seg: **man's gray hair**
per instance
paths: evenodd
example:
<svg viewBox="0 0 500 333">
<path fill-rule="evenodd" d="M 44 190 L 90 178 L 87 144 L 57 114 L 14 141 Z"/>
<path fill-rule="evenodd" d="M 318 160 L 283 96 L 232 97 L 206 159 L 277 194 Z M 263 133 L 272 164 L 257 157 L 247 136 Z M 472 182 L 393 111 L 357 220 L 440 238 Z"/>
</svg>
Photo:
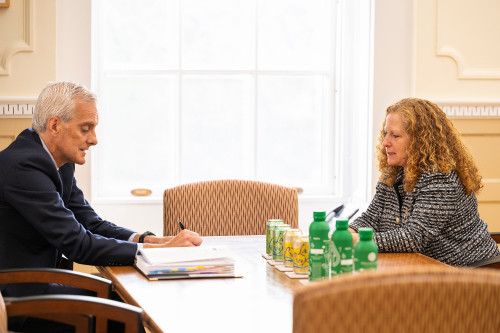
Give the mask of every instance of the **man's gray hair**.
<svg viewBox="0 0 500 333">
<path fill-rule="evenodd" d="M 74 99 L 77 98 L 85 102 L 96 102 L 96 95 L 83 86 L 72 82 L 60 81 L 62 82 L 51 82 L 43 89 L 38 98 L 35 107 L 32 122 L 32 128 L 38 133 L 46 132 L 48 120 L 53 116 L 57 116 L 65 123 L 70 122 L 74 115 L 75 107 Z"/>
</svg>

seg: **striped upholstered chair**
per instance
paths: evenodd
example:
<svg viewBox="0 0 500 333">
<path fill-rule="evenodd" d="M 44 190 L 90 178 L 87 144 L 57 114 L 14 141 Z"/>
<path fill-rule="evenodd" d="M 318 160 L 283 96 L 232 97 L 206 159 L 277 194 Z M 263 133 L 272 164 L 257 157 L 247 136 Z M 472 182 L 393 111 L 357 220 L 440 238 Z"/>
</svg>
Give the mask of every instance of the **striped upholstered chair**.
<svg viewBox="0 0 500 333">
<path fill-rule="evenodd" d="M 183 221 L 186 228 L 197 232 L 202 236 L 253 235 L 263 235 L 266 231 L 266 220 L 271 219 L 282 219 L 293 227 L 298 227 L 298 199 L 296 189 L 263 182 L 242 180 L 217 180 L 187 184 L 164 190 L 164 235 L 176 235 L 179 231 L 179 221 Z"/>
<path fill-rule="evenodd" d="M 293 313 L 293 333 L 332 332 L 429 332 L 451 333 L 464 332 L 500 332 L 500 317 L 497 312 L 500 306 L 500 272 L 490 269 L 478 270 L 466 268 L 454 268 L 444 265 L 439 267 L 416 266 L 377 272 L 367 272 L 355 275 L 343 276 L 300 289 L 294 296 Z"/>
</svg>

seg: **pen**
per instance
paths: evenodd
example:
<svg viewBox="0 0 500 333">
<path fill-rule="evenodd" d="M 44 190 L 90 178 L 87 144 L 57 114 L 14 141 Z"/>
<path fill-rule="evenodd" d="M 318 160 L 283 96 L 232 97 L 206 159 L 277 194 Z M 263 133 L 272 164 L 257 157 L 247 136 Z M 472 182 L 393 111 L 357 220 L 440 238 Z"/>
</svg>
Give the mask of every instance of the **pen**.
<svg viewBox="0 0 500 333">
<path fill-rule="evenodd" d="M 179 221 L 179 225 L 182 231 L 183 230 L 185 229 L 185 228 L 182 222 L 183 221 Z"/>
</svg>

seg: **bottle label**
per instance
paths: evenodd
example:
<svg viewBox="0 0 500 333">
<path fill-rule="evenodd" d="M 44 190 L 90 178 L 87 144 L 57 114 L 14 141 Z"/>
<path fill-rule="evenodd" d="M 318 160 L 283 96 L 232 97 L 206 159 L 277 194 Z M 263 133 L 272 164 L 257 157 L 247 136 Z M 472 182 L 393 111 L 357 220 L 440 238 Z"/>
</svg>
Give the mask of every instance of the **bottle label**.
<svg viewBox="0 0 500 333">
<path fill-rule="evenodd" d="M 370 253 L 365 253 L 362 255 L 359 254 L 355 256 L 354 261 L 354 266 L 356 271 L 363 271 L 377 268 L 377 256 L 378 258 L 377 252 L 368 252 Z"/>
<path fill-rule="evenodd" d="M 309 260 L 309 280 L 315 280 L 320 279 L 324 277 L 323 275 L 324 257 L 323 252 L 321 249 L 321 254 L 315 254 L 314 255 L 313 250 L 310 249 Z"/>
<path fill-rule="evenodd" d="M 329 262 L 328 257 L 329 249 L 324 244 L 320 247 L 314 248 L 309 247 L 309 280 L 315 280 L 323 278 L 329 278 Z"/>
<path fill-rule="evenodd" d="M 339 266 L 341 261 L 340 254 L 336 246 L 331 246 L 331 254 L 332 252 L 331 259 L 331 264 L 332 268 Z"/>
<path fill-rule="evenodd" d="M 353 260 L 351 259 L 343 259 L 345 260 L 341 260 L 341 265 L 343 266 L 347 265 L 351 265 L 353 264 Z"/>
<path fill-rule="evenodd" d="M 314 280 L 329 277 L 329 238 L 328 236 L 329 228 L 327 223 L 323 221 L 314 221 L 311 225 L 309 231 L 309 279 Z"/>
<path fill-rule="evenodd" d="M 349 246 L 339 250 L 343 251 L 341 253 L 341 267 L 340 269 L 341 273 L 351 273 L 353 270 L 353 251 L 352 246 Z"/>
<path fill-rule="evenodd" d="M 377 269 L 377 263 L 376 261 L 374 262 L 362 262 L 360 263 L 358 268 L 356 269 L 360 272 L 368 270 Z"/>
</svg>

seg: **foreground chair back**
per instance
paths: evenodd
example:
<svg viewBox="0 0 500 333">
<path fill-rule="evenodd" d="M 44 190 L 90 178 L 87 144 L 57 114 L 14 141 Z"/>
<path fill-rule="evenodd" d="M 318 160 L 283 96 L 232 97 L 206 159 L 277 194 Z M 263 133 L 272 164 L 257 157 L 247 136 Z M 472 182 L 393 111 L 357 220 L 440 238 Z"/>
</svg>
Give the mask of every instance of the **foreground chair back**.
<svg viewBox="0 0 500 333">
<path fill-rule="evenodd" d="M 125 333 L 135 333 L 142 332 L 142 309 L 134 306 L 115 301 L 94 297 L 86 296 L 64 295 L 50 295 L 7 298 L 3 299 L 0 294 L 0 322 L 3 326 L 0 327 L 0 332 L 6 332 L 6 326 L 4 322 L 5 315 L 9 317 L 21 316 L 40 317 L 49 317 L 55 321 L 62 318 L 61 322 L 72 325 L 76 328 L 76 333 L 82 333 L 93 332 L 93 318 L 98 317 L 123 323 L 125 327 Z M 72 317 L 78 320 L 68 323 L 66 317 Z M 107 329 L 101 329 L 97 328 L 96 332 L 107 332 Z"/>
<path fill-rule="evenodd" d="M 5 304 L 0 292 L 0 333 L 4 333 L 7 332 L 7 314 Z"/>
<path fill-rule="evenodd" d="M 263 235 L 266 231 L 266 220 L 271 219 L 282 219 L 293 227 L 298 227 L 298 198 L 296 189 L 279 185 L 255 181 L 235 180 L 219 180 L 187 184 L 165 190 L 164 195 L 164 235 L 176 235 L 179 231 L 179 221 L 183 221 L 187 229 L 198 232 L 202 236 L 255 235 Z"/>
<path fill-rule="evenodd" d="M 17 269 L 4 269 L 0 270 L 0 285 L 16 283 L 55 283 L 85 289 L 96 293 L 97 298 L 109 299 L 112 287 L 112 282 L 101 277 L 88 274 L 64 269 L 42 268 L 19 268 Z M 81 316 L 72 316 L 68 315 L 63 318 L 58 317 L 57 321 L 71 324 L 81 320 Z M 105 331 L 107 326 L 107 320 L 98 316 L 96 321 L 97 331 Z M 47 313 L 38 315 L 35 317 L 51 320 L 55 317 Z"/>
<path fill-rule="evenodd" d="M 500 306 L 500 272 L 493 270 L 458 269 L 445 266 L 432 268 L 418 267 L 380 272 L 368 272 L 355 275 L 338 277 L 330 281 L 320 282 L 302 289 L 295 294 L 293 308 L 293 333 L 329 332 L 454 332 L 500 332 L 500 317 L 497 312 Z"/>
</svg>

